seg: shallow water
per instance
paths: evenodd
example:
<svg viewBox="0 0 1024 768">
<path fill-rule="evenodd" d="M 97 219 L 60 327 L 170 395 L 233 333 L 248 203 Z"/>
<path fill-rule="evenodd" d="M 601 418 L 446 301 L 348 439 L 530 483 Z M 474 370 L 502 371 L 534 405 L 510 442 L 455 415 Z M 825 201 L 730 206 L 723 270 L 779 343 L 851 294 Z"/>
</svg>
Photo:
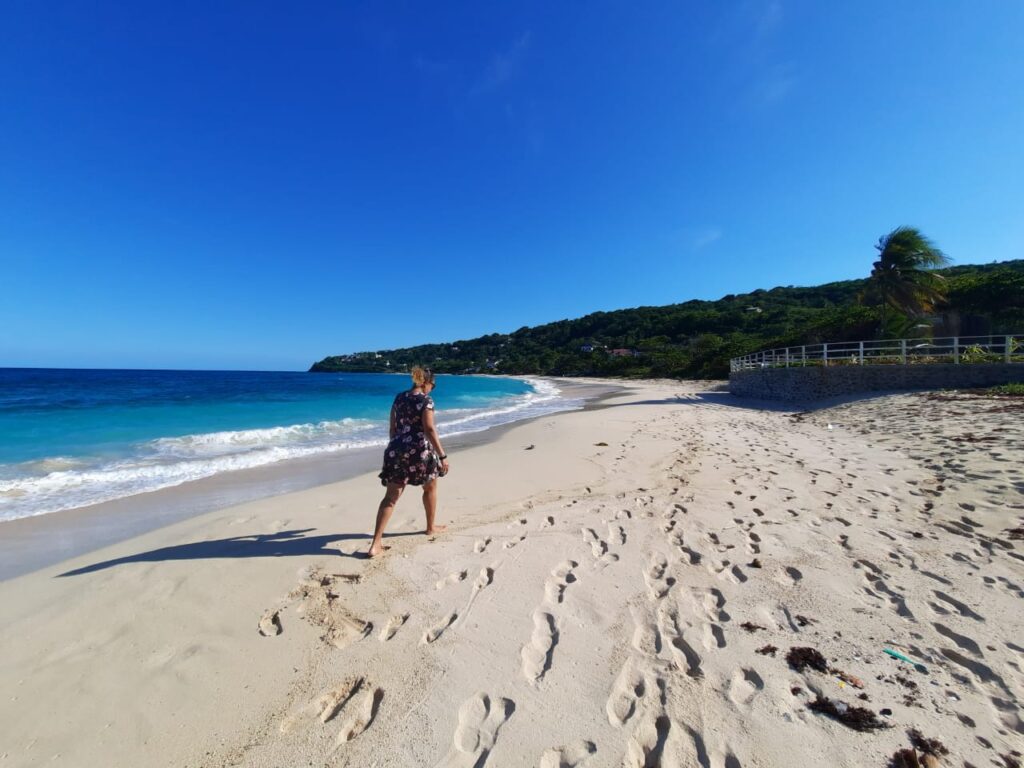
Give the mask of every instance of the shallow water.
<svg viewBox="0 0 1024 768">
<path fill-rule="evenodd" d="M 265 466 L 292 459 L 349 452 L 385 444 L 389 409 L 395 394 L 409 386 L 407 375 L 276 372 L 158 371 L 35 369 L 0 369 L 0 521 L 42 514 L 123 498 L 229 472 Z M 439 376 L 434 396 L 441 436 L 472 432 L 542 414 L 579 407 L 580 401 L 565 397 L 551 382 L 497 377 Z"/>
</svg>

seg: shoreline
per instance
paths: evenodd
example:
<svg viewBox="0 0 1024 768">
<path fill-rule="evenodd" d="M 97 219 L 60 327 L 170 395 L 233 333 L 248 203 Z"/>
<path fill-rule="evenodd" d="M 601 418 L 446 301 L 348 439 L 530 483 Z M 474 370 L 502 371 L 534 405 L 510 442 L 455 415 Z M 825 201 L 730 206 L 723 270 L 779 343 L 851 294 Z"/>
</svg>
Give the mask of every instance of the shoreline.
<svg viewBox="0 0 1024 768">
<path fill-rule="evenodd" d="M 0 521 L 0 583 L 191 518 L 244 504 L 345 481 L 378 468 L 382 447 L 373 447 L 281 461 L 269 465 L 226 472 L 165 488 L 71 509 Z M 556 383 L 568 399 L 583 399 L 583 411 L 611 395 L 618 389 L 613 381 L 530 377 Z M 444 438 L 455 451 L 495 441 L 513 426 L 571 410 L 534 416 Z"/>
</svg>

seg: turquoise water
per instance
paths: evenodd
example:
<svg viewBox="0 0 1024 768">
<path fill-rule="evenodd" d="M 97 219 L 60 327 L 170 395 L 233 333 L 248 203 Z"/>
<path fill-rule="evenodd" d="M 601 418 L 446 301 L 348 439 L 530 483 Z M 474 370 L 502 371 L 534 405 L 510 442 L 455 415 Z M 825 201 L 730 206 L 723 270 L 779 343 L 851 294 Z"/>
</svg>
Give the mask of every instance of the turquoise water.
<svg viewBox="0 0 1024 768">
<path fill-rule="evenodd" d="M 71 370 L 47 369 L 0 369 L 0 520 L 59 511 L 175 485 L 224 472 L 260 466 L 291 459 L 385 444 L 388 414 L 393 397 L 411 383 L 406 375 L 257 372 Z M 440 376 L 433 394 L 441 436 L 485 429 L 498 424 L 578 406 L 549 382 L 492 377 Z"/>
</svg>

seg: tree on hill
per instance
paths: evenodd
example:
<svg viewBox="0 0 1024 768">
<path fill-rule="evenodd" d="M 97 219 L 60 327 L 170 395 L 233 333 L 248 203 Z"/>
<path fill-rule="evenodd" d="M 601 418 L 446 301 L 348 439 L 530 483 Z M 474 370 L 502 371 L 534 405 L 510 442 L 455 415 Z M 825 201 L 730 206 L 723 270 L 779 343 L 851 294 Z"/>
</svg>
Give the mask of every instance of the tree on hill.
<svg viewBox="0 0 1024 768">
<path fill-rule="evenodd" d="M 943 252 L 918 229 L 911 227 L 899 227 L 879 239 L 876 248 L 879 252 L 879 259 L 874 262 L 869 281 L 869 292 L 877 298 L 881 314 L 881 336 L 886 336 L 890 308 L 903 316 L 919 316 L 932 310 L 945 296 L 944 278 L 931 270 L 948 265 L 950 261 Z"/>
</svg>

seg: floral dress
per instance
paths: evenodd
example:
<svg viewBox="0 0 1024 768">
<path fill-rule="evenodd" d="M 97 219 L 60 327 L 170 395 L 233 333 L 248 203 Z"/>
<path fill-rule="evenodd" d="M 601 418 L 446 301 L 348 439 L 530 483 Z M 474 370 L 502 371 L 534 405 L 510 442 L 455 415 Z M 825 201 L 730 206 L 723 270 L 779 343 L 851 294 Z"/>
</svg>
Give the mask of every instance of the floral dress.
<svg viewBox="0 0 1024 768">
<path fill-rule="evenodd" d="M 425 436 L 423 424 L 424 410 L 434 410 L 433 399 L 421 392 L 404 391 L 396 396 L 392 409 L 396 433 L 385 450 L 382 470 L 379 476 L 384 486 L 390 483 L 420 485 L 431 482 L 439 476 L 441 461 Z"/>
</svg>

